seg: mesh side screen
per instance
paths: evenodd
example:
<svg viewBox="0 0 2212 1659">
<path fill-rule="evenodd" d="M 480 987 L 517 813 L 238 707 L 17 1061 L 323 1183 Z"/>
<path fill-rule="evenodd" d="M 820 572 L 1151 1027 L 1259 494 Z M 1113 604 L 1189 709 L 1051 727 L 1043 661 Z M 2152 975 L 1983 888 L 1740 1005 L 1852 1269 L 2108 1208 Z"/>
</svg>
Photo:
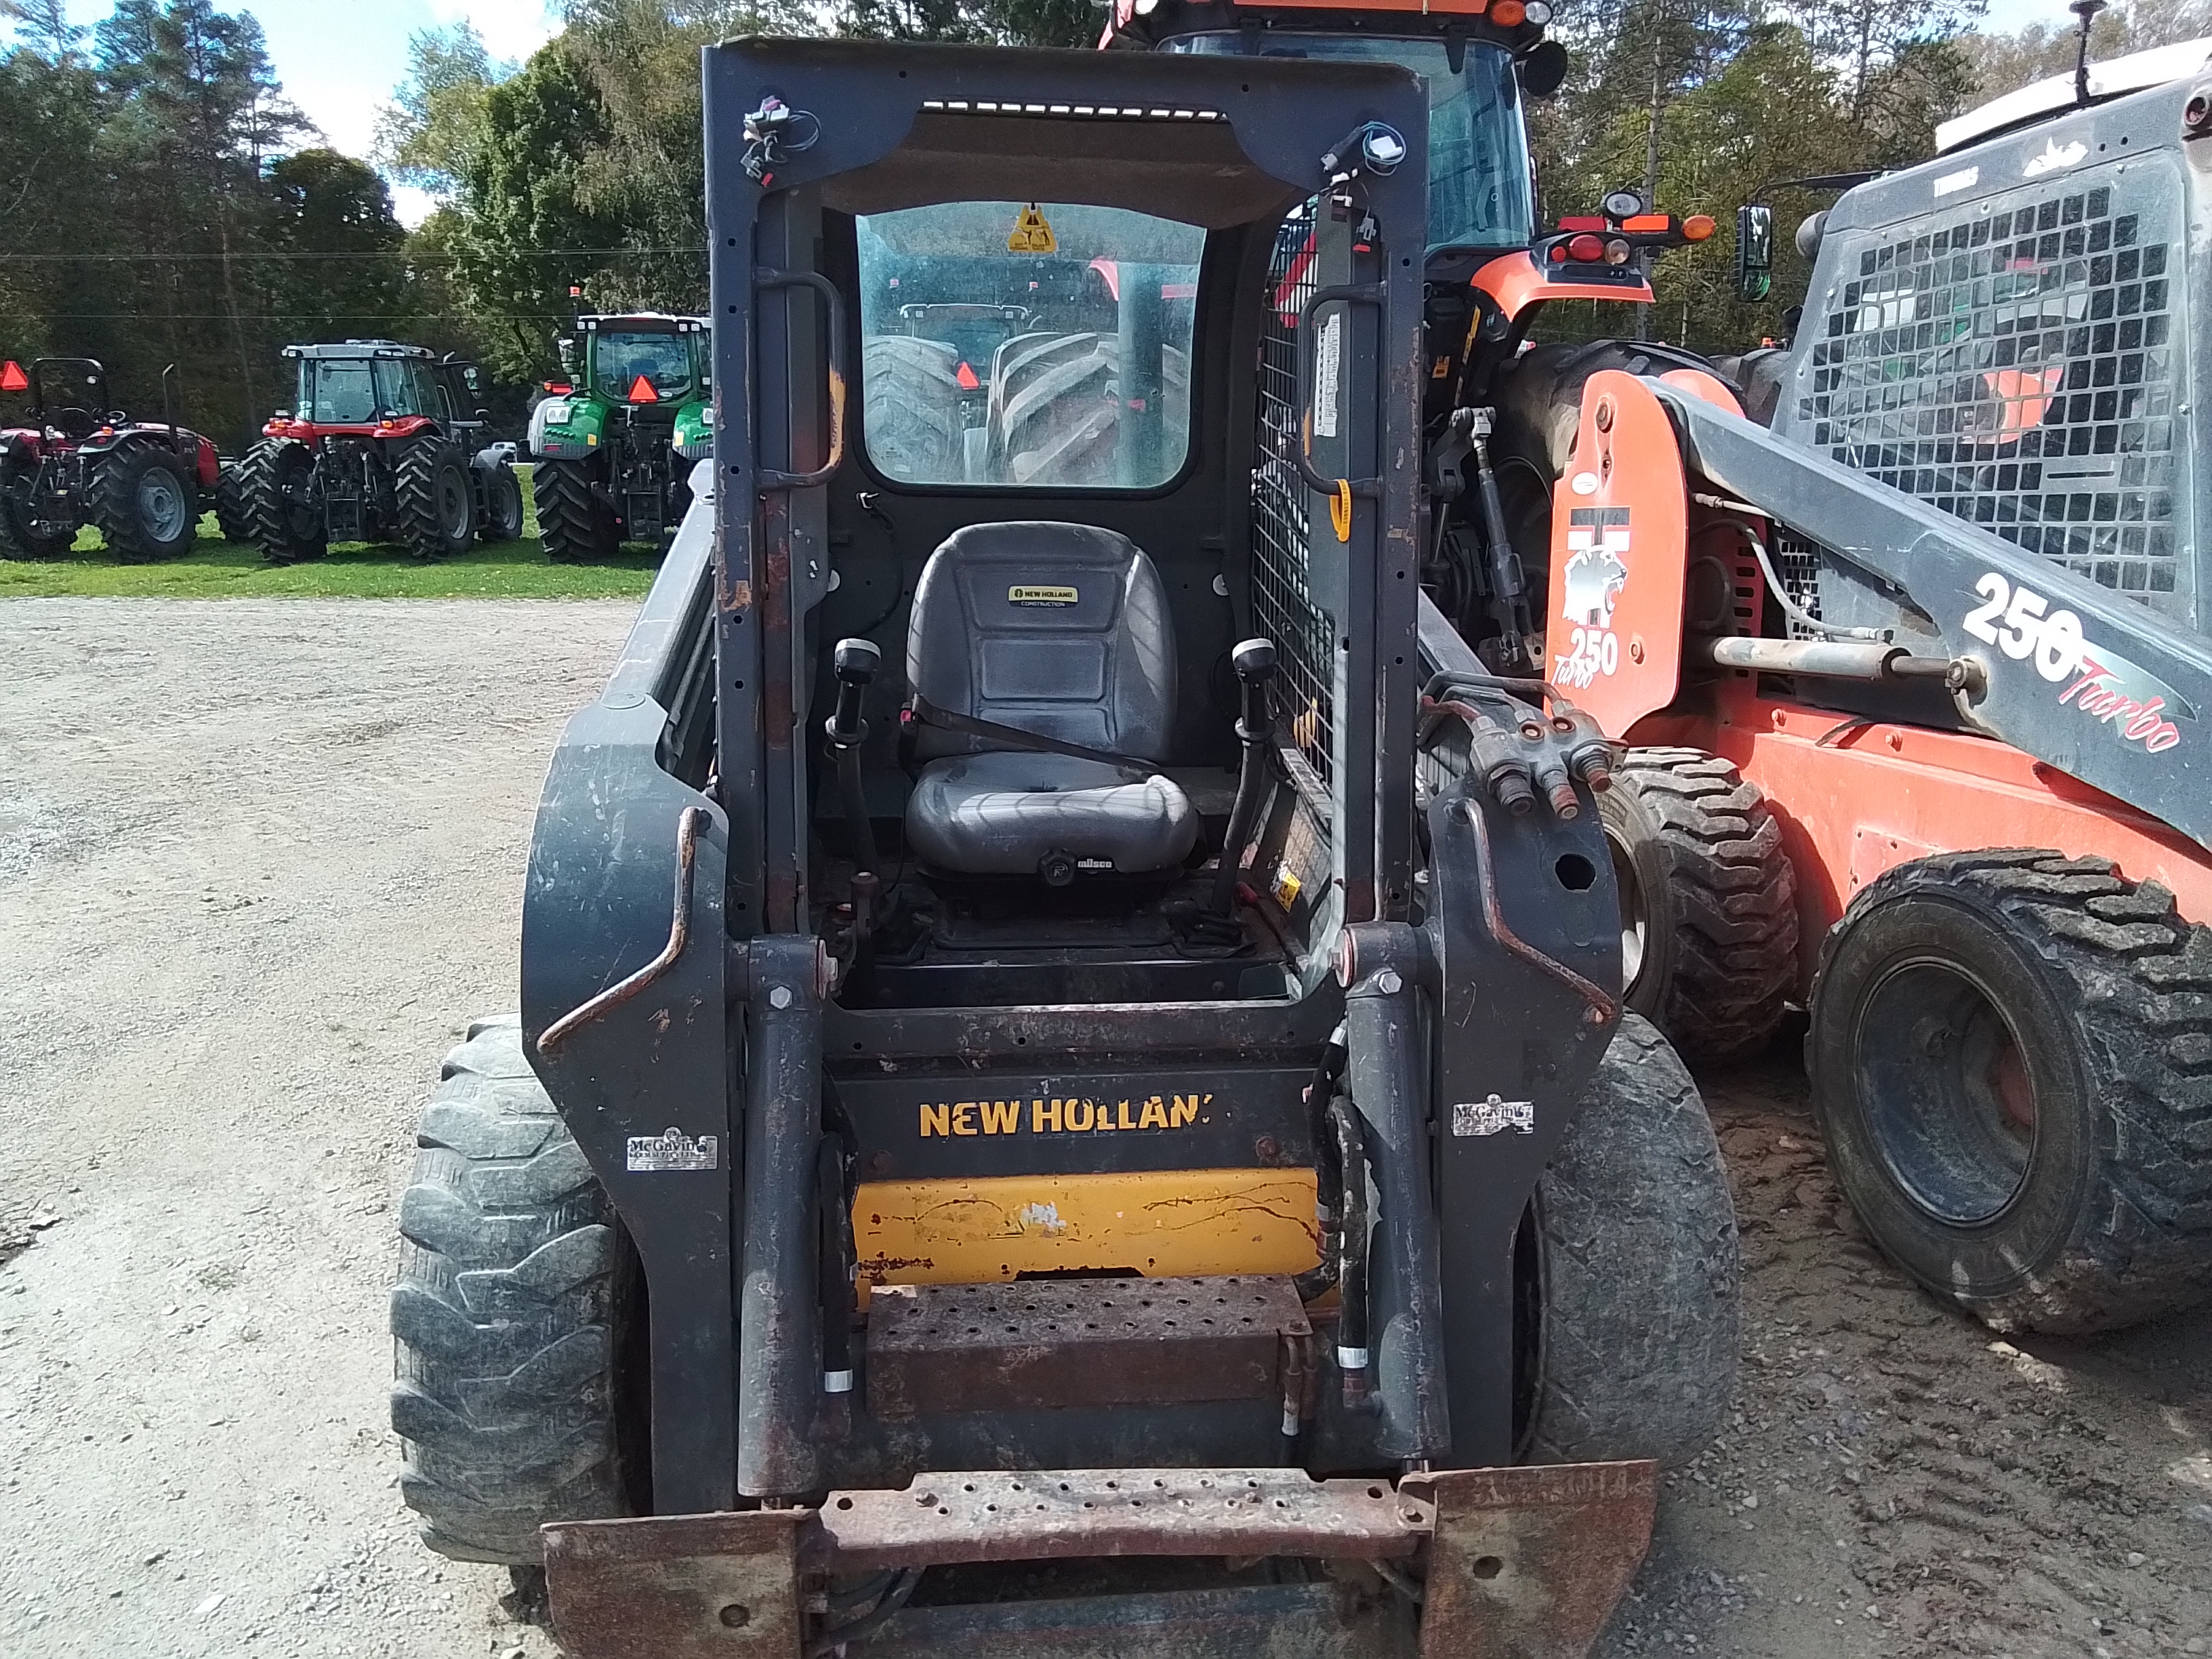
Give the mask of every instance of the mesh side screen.
<svg viewBox="0 0 2212 1659">
<path fill-rule="evenodd" d="M 1794 532 L 1778 525 L 1775 526 L 1770 552 L 1788 599 L 1816 619 L 1821 619 L 1819 585 L 1820 551 L 1816 544 Z M 1788 632 L 1791 638 L 1819 638 L 1823 636 L 1792 619 L 1788 623 Z"/>
<path fill-rule="evenodd" d="M 2153 176 L 2097 185 L 2082 179 L 2020 191 L 1923 222 L 1918 234 L 1868 243 L 1829 296 L 1802 386 L 1796 428 L 1835 459 L 2170 615 L 2188 615 L 2191 582 L 2176 557 L 2177 444 L 2187 441 L 2173 416 L 2182 377 L 2179 280 L 2162 237 L 2172 185 Z"/>
<path fill-rule="evenodd" d="M 1332 629 L 1310 604 L 1308 578 L 1310 534 L 1308 490 L 1289 457 L 1300 439 L 1300 413 L 1297 404 L 1297 312 L 1315 289 L 1313 226 L 1309 210 L 1300 210 L 1286 219 L 1279 231 L 1267 276 L 1268 302 L 1262 337 L 1257 404 L 1259 460 L 1252 474 L 1250 574 L 1255 627 L 1276 644 L 1279 663 L 1277 700 L 1297 744 L 1325 786 L 1333 776 Z"/>
</svg>

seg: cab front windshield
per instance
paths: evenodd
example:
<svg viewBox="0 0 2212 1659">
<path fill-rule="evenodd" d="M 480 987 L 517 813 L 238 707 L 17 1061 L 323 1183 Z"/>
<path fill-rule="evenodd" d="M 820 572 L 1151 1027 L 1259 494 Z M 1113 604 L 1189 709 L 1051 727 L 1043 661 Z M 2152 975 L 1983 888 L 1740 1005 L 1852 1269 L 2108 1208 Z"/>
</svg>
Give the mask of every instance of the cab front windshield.
<svg viewBox="0 0 2212 1659">
<path fill-rule="evenodd" d="M 669 331 L 603 331 L 597 335 L 593 359 L 593 389 L 603 396 L 617 401 L 629 399 L 641 375 L 653 387 L 656 399 L 665 400 L 688 392 L 691 384 L 690 336 Z"/>
<path fill-rule="evenodd" d="M 428 375 L 415 361 L 387 358 L 306 359 L 301 361 L 296 413 L 299 420 L 328 425 L 367 425 L 386 416 L 436 414 Z"/>
<path fill-rule="evenodd" d="M 1446 44 L 1437 39 L 1344 38 L 1270 31 L 1260 55 L 1352 62 L 1390 62 L 1412 69 L 1422 76 L 1429 91 L 1429 250 L 1519 248 L 1528 245 L 1534 231 L 1531 174 L 1517 86 L 1510 55 L 1501 46 L 1466 42 L 1460 70 L 1453 71 Z M 1206 54 L 1246 55 L 1245 41 L 1239 34 L 1208 33 L 1170 42 L 1171 49 Z"/>
</svg>

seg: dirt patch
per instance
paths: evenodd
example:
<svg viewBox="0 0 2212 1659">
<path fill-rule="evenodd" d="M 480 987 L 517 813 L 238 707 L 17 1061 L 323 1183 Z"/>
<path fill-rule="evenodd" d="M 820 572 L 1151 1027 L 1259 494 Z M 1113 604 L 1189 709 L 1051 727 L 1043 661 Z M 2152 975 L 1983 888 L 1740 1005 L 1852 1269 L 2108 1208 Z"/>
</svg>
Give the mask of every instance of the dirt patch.
<svg viewBox="0 0 2212 1659">
<path fill-rule="evenodd" d="M 1667 1484 L 1657 1548 L 1607 1641 L 1607 1656 L 1691 1651 L 1733 1656 L 2012 1656 L 2014 1659 L 2212 1653 L 2212 1316 L 2191 1316 L 2097 1340 L 2002 1340 L 1911 1285 L 1868 1243 L 1828 1179 L 1790 1033 L 1760 1064 L 1702 1077 L 1736 1191 L 1747 1269 L 1744 1376 L 1734 1425 L 1705 1457 Z"/>
<path fill-rule="evenodd" d="M 629 605 L 15 601 L 0 611 L 0 1510 L 12 1522 L 0 1562 L 0 1653 L 108 1659 L 549 1656 L 544 1633 L 517 1621 L 504 1571 L 442 1562 L 421 1550 L 395 1489 L 384 1306 L 415 1109 L 463 1021 L 512 1005 L 521 868 L 537 788 L 558 726 L 601 683 L 629 616 Z M 2094 1344 L 1994 1340 L 1900 1280 L 1838 1212 L 1792 1066 L 1781 1059 L 1703 1079 L 1737 1180 L 1749 1270 L 1745 1382 L 1735 1426 L 1668 1489 L 1657 1547 L 1604 1650 L 1850 1659 L 1875 1655 L 2110 1656 L 2205 1651 L 2212 1622 L 2212 1322 L 2188 1320 Z"/>
</svg>

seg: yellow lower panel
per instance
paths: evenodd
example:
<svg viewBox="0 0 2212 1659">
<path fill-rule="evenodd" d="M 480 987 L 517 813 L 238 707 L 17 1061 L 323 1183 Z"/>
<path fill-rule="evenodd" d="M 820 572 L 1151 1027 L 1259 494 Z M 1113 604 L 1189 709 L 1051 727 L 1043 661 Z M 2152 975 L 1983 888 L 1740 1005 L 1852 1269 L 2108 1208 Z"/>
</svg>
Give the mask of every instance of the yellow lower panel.
<svg viewBox="0 0 2212 1659">
<path fill-rule="evenodd" d="M 1003 1282 L 1023 1273 L 1133 1269 L 1147 1277 L 1301 1273 L 1315 1266 L 1318 1254 L 1315 1175 L 1309 1170 L 1231 1169 L 868 1182 L 858 1187 L 854 1219 L 861 1285 Z"/>
</svg>

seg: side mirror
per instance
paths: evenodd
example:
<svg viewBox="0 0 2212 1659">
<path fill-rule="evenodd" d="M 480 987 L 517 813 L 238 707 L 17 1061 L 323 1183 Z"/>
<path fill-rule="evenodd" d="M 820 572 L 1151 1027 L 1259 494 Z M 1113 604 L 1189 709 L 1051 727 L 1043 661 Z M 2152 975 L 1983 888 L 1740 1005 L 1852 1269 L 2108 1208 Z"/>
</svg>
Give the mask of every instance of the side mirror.
<svg viewBox="0 0 2212 1659">
<path fill-rule="evenodd" d="M 1530 98 L 1545 99 L 1553 95 L 1563 83 L 1571 65 L 1567 50 L 1559 41 L 1545 40 L 1517 60 L 1516 71 L 1522 88 Z"/>
<path fill-rule="evenodd" d="M 1767 298 L 1772 288 L 1773 221 L 1771 208 L 1762 204 L 1747 204 L 1739 209 L 1736 230 L 1736 286 L 1739 297 L 1747 301 L 1759 301 Z"/>
<path fill-rule="evenodd" d="M 572 337 L 561 337 L 556 343 L 558 360 L 565 374 L 573 378 L 577 374 L 576 354 L 576 343 Z"/>
</svg>

